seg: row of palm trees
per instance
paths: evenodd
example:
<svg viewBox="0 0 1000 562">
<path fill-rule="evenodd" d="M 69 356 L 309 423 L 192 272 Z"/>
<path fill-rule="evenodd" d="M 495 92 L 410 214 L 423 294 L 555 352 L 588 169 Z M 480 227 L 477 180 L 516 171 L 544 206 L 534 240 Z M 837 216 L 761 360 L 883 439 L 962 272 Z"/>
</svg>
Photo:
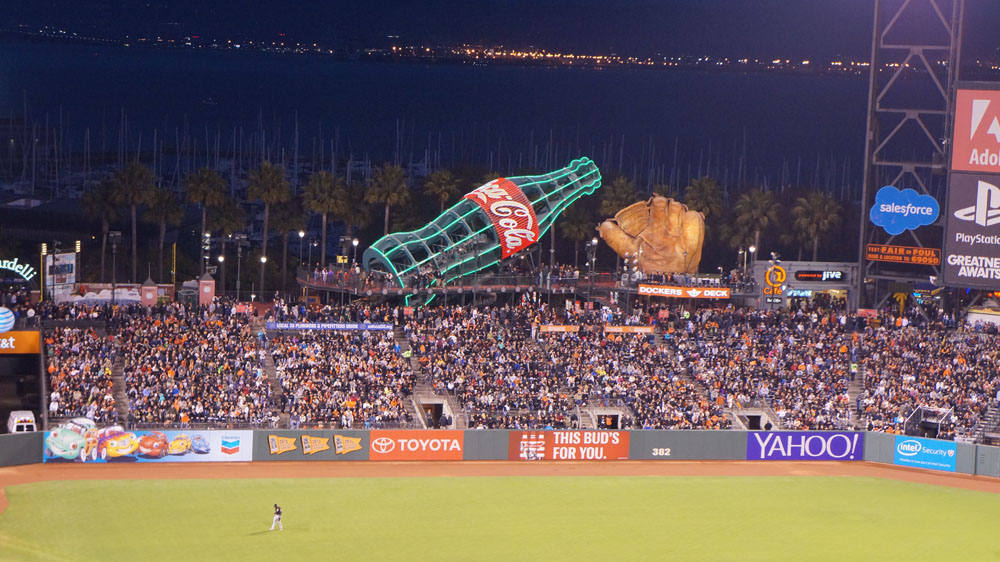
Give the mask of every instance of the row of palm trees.
<svg viewBox="0 0 1000 562">
<path fill-rule="evenodd" d="M 410 204 L 412 196 L 406 173 L 401 166 L 391 165 L 376 168 L 367 182 L 347 182 L 344 177 L 325 171 L 313 172 L 298 197 L 294 196 L 285 168 L 264 161 L 259 167 L 249 171 L 246 177 L 246 202 L 231 198 L 228 182 L 215 170 L 204 167 L 182 179 L 184 202 L 199 207 L 201 243 L 214 233 L 221 242 L 223 256 L 233 234 L 246 230 L 247 218 L 243 203 L 258 203 L 262 210 L 261 255 L 266 257 L 272 229 L 282 233 L 281 287 L 287 280 L 287 254 L 289 234 L 306 228 L 306 215 L 313 212 L 320 217 L 321 251 L 319 255 L 320 267 L 326 267 L 328 222 L 337 221 L 344 223 L 348 238 L 369 224 L 371 205 L 383 206 L 383 233 L 389 233 L 390 210 Z M 183 217 L 183 208 L 177 194 L 161 187 L 148 167 L 135 161 L 113 172 L 94 189 L 86 193 L 83 202 L 84 214 L 101 224 L 101 253 L 100 276 L 104 282 L 108 239 L 112 224 L 127 219 L 131 228 L 131 281 L 137 282 L 139 209 L 145 209 L 141 219 L 158 226 L 157 276 L 163 282 L 163 250 L 168 226 L 179 226 Z M 440 170 L 429 175 L 424 182 L 424 193 L 439 203 L 442 211 L 446 202 L 460 193 L 460 182 L 450 171 Z M 263 288 L 266 261 L 261 259 L 260 282 Z M 202 259 L 201 272 L 206 267 Z"/>
<path fill-rule="evenodd" d="M 205 167 L 183 178 L 183 201 L 199 208 L 201 241 L 214 234 L 220 242 L 223 256 L 233 235 L 247 229 L 246 203 L 257 203 L 262 213 L 261 256 L 266 257 L 272 231 L 280 233 L 282 244 L 281 287 L 286 288 L 289 234 L 305 229 L 310 212 L 321 218 L 319 267 L 327 267 L 327 235 L 331 221 L 343 223 L 348 239 L 370 224 L 372 209 L 381 207 L 383 222 L 382 234 L 388 234 L 392 209 L 407 209 L 392 224 L 395 229 L 423 224 L 434 217 L 422 216 L 405 170 L 393 164 L 376 168 L 366 182 L 351 182 L 328 171 L 314 171 L 298 194 L 293 193 L 285 168 L 265 161 L 246 175 L 246 202 L 234 198 L 228 182 L 216 171 Z M 682 193 L 672 192 L 668 186 L 654 186 L 654 192 L 680 200 L 706 215 L 706 249 L 721 247 L 736 248 L 760 244 L 782 225 L 777 242 L 786 247 L 798 247 L 800 260 L 806 247 L 811 245 L 813 260 L 817 259 L 822 242 L 829 240 L 841 224 L 842 205 L 830 196 L 816 190 L 801 190 L 793 200 L 779 201 L 773 192 L 757 189 L 745 191 L 729 206 L 725 192 L 714 178 L 704 177 L 691 180 Z M 83 198 L 84 213 L 101 224 L 100 276 L 104 281 L 108 234 L 113 223 L 127 219 L 131 229 L 131 281 L 137 281 L 139 209 L 145 210 L 140 218 L 158 228 L 157 276 L 164 282 L 163 253 L 168 227 L 180 225 L 183 217 L 181 198 L 174 192 L 160 187 L 151 170 L 141 163 L 131 163 L 109 175 Z M 603 186 L 599 197 L 581 199 L 561 216 L 559 232 L 565 240 L 573 242 L 575 267 L 580 243 L 594 236 L 597 223 L 632 203 L 649 197 L 650 193 L 640 193 L 630 179 L 621 176 Z M 498 176 L 494 173 L 474 174 L 438 170 L 425 177 L 420 192 L 441 213 L 447 204 L 461 194 Z M 266 259 L 260 261 L 260 287 L 264 286 Z M 205 262 L 202 258 L 200 272 L 204 272 Z M 220 284 L 225 287 L 225 269 Z"/>
<path fill-rule="evenodd" d="M 691 180 L 681 194 L 667 186 L 656 185 L 652 192 L 684 202 L 689 208 L 704 213 L 706 221 L 706 236 L 705 247 L 708 253 L 722 249 L 737 250 L 752 245 L 761 250 L 764 240 L 776 238 L 777 244 L 765 251 L 777 250 L 779 245 L 797 250 L 799 260 L 803 259 L 806 248 L 811 248 L 812 261 L 818 260 L 821 245 L 834 239 L 843 223 L 844 207 L 838 200 L 826 193 L 813 189 L 792 190 L 793 196 L 780 199 L 774 192 L 758 188 L 744 191 L 730 205 L 726 193 L 715 178 L 704 177 Z M 578 254 L 579 243 L 594 236 L 594 224 L 600 219 L 613 216 L 620 210 L 637 201 L 648 198 L 651 194 L 638 192 L 633 182 L 625 177 L 617 177 L 602 188 L 596 215 L 586 202 L 576 204 L 565 213 L 561 223 L 562 235 L 575 243 L 574 254 Z M 720 263 L 726 260 L 720 256 Z"/>
</svg>

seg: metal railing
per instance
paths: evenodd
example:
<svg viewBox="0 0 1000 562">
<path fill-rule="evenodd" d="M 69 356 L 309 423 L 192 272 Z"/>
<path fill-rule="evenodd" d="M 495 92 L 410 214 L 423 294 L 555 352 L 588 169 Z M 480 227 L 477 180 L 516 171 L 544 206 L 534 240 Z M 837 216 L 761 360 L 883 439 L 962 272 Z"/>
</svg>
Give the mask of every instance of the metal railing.
<svg viewBox="0 0 1000 562">
<path fill-rule="evenodd" d="M 298 282 L 302 285 L 316 289 L 340 291 L 355 295 L 395 294 L 399 295 L 427 292 L 459 291 L 498 292 L 522 290 L 562 291 L 625 290 L 636 290 L 639 284 L 707 288 L 729 288 L 733 294 L 754 294 L 757 289 L 756 281 L 741 282 L 729 282 L 716 277 L 700 277 L 686 276 L 670 279 L 660 277 L 637 280 L 627 279 L 623 276 L 610 273 L 535 273 L 513 274 L 487 273 L 470 275 L 446 281 L 429 275 L 408 277 L 405 288 L 397 281 L 386 275 L 378 273 L 357 273 L 348 269 L 327 269 L 327 273 L 312 271 L 300 268 L 297 273 Z"/>
</svg>

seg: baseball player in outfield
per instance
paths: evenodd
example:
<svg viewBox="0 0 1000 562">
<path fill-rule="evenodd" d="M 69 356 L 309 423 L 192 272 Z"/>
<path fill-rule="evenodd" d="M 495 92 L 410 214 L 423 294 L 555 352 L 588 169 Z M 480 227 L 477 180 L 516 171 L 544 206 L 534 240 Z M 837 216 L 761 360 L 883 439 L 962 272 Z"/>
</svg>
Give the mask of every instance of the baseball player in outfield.
<svg viewBox="0 0 1000 562">
<path fill-rule="evenodd" d="M 274 503 L 274 515 L 272 525 L 270 529 L 272 532 L 276 524 L 280 530 L 278 531 L 283 530 L 282 521 L 282 511 L 281 507 Z"/>
</svg>

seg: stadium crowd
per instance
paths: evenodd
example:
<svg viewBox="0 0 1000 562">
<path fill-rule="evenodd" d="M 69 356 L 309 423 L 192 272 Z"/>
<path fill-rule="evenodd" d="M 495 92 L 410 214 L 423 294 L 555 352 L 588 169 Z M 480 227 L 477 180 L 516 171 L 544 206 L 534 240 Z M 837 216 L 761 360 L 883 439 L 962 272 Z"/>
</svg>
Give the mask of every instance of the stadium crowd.
<svg viewBox="0 0 1000 562">
<path fill-rule="evenodd" d="M 730 428 L 726 409 L 753 406 L 771 408 L 783 429 L 839 429 L 858 423 L 872 430 L 901 432 L 918 406 L 941 414 L 941 436 L 968 435 L 1000 396 L 997 330 L 959 326 L 948 316 L 912 310 L 900 315 L 887 309 L 873 318 L 845 314 L 833 301 L 803 301 L 784 311 L 742 309 L 730 306 L 694 309 L 635 305 L 632 311 L 547 306 L 536 296 L 526 295 L 505 305 L 406 307 L 358 302 L 349 306 L 309 305 L 277 301 L 265 318 L 270 321 L 383 323 L 403 327 L 423 377 L 437 393 L 454 395 L 471 428 L 558 428 L 576 426 L 583 407 L 622 407 L 622 428 Z M 59 327 L 45 330 L 50 410 L 54 417 L 82 415 L 109 422 L 117 416 L 111 381 L 112 364 L 121 359 L 132 419 L 147 424 L 206 422 L 268 424 L 278 417 L 264 368 L 267 352 L 273 357 L 292 426 L 325 424 L 342 427 L 398 427 L 414 422 L 406 410 L 418 378 L 390 332 L 277 332 L 271 341 L 227 300 L 205 308 L 161 304 L 148 310 L 138 306 L 37 306 L 36 315 L 49 319 L 87 318 L 107 321 L 109 336 L 100 337 L 95 329 Z M 847 391 L 857 376 L 865 377 L 861 391 L 853 405 Z M 654 333 L 608 330 L 605 326 L 650 327 Z M 6 302 L 24 312 L 31 304 L 11 299 Z M 575 327 L 569 331 L 548 331 L 552 325 Z"/>
<path fill-rule="evenodd" d="M 858 398 L 858 408 L 870 429 L 898 433 L 904 432 L 906 421 L 918 406 L 937 409 L 943 420 L 941 437 L 968 435 L 991 405 L 1000 402 L 1000 392 L 998 364 L 1000 360 L 1000 341 L 995 333 L 964 329 L 955 331 L 940 323 L 928 323 L 920 326 L 886 327 L 875 330 L 866 340 L 868 351 L 863 361 L 866 374 L 864 391 Z"/>
<path fill-rule="evenodd" d="M 458 306 L 418 309 L 406 324 L 405 329 L 411 348 L 415 350 L 422 369 L 436 392 L 453 394 L 469 416 L 469 428 L 522 428 L 567 427 L 571 421 L 575 404 L 561 388 L 558 373 L 553 369 L 551 360 L 531 338 L 531 326 L 534 318 L 529 308 L 516 306 L 470 308 Z"/>
<path fill-rule="evenodd" d="M 124 365 L 126 391 L 130 404 L 130 414 L 139 423 L 187 424 L 193 422 L 267 424 L 275 421 L 271 389 L 263 367 L 264 357 L 263 334 L 254 335 L 246 315 L 232 313 L 228 306 L 193 307 L 189 310 L 179 303 L 128 316 L 123 322 L 119 336 Z"/>
<path fill-rule="evenodd" d="M 47 358 L 47 375 L 50 388 L 48 414 L 53 417 L 86 417 L 101 422 L 111 422 L 117 419 L 111 374 L 112 366 L 112 349 L 109 340 L 99 336 L 95 330 L 58 327 L 46 333 L 45 342 Z"/>
<path fill-rule="evenodd" d="M 307 332 L 280 333 L 271 342 L 277 376 L 286 397 L 292 427 L 311 427 L 326 423 L 333 427 L 351 428 L 356 427 L 373 428 L 405 426 L 412 422 L 406 408 L 406 403 L 413 391 L 415 379 L 409 364 L 402 355 L 391 331 Z"/>
</svg>

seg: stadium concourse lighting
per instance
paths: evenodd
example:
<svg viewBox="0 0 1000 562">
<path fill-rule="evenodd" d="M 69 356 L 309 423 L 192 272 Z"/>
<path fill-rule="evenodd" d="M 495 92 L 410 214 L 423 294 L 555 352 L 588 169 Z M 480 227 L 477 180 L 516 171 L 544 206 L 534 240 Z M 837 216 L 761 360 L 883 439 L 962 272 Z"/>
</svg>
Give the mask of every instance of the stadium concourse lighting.
<svg viewBox="0 0 1000 562">
<path fill-rule="evenodd" d="M 353 262 L 356 263 L 356 258 L 357 248 L 359 244 L 359 242 L 358 238 L 354 238 L 352 241 L 353 251 Z"/>
<path fill-rule="evenodd" d="M 259 258 L 262 265 L 262 271 L 267 262 L 267 255 L 263 255 Z M 262 274 L 262 285 L 261 290 L 262 298 L 262 302 L 264 302 L 265 289 L 264 284 L 264 279 Z M 251 295 L 251 300 L 253 300 L 253 295 Z"/>
<path fill-rule="evenodd" d="M 225 260 L 225 256 L 223 255 L 219 255 L 218 258 L 217 257 L 219 263 L 223 263 Z"/>
<path fill-rule="evenodd" d="M 299 255 L 298 259 L 300 268 L 302 265 L 302 258 L 303 244 L 305 233 L 302 229 L 298 231 L 299 243 Z"/>
</svg>

